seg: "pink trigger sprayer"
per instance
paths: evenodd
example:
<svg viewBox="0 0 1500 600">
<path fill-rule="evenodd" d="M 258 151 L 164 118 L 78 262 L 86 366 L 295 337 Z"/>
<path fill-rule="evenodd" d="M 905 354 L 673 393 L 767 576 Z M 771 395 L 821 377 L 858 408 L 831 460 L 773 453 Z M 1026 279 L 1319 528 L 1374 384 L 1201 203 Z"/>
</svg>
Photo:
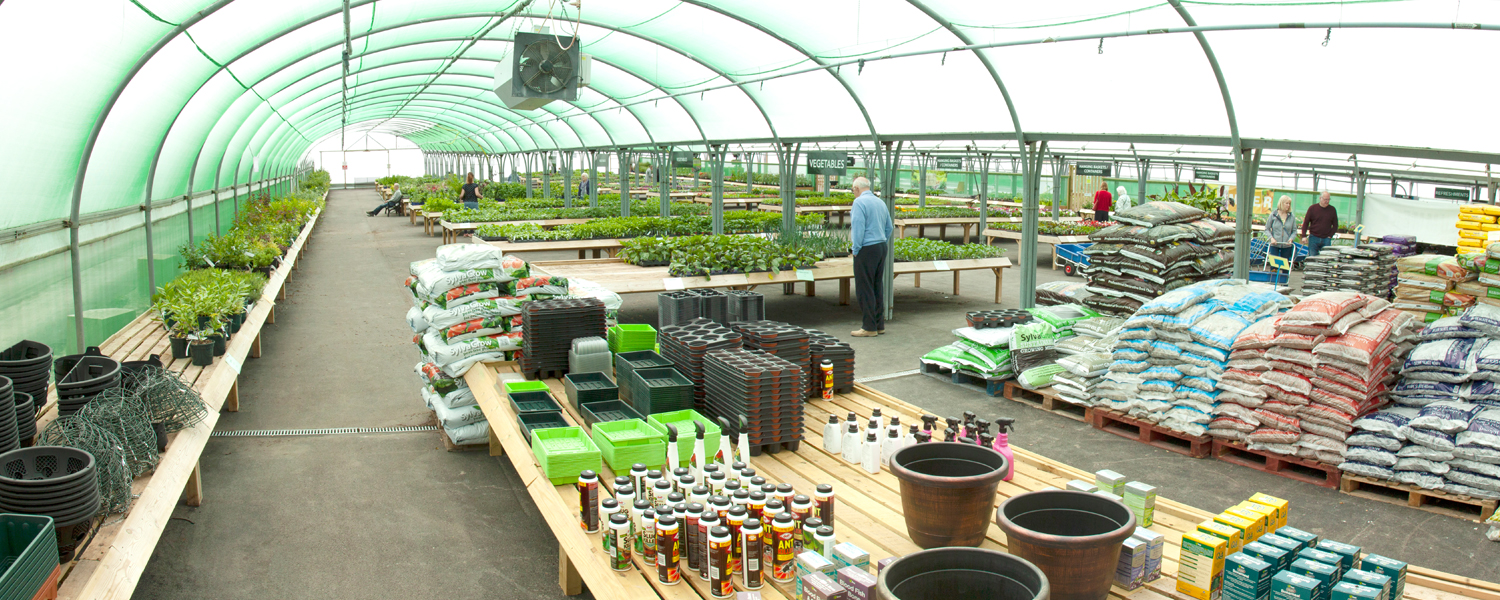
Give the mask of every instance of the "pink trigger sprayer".
<svg viewBox="0 0 1500 600">
<path fill-rule="evenodd" d="M 1008 481 L 1012 480 L 1014 473 L 1014 456 L 1012 448 L 1008 445 L 1008 434 L 1014 427 L 1014 419 L 1010 418 L 998 418 L 994 421 L 997 428 L 997 434 L 994 441 L 993 449 L 1001 454 L 1005 457 L 1007 464 L 1007 472 L 1003 480 Z"/>
</svg>

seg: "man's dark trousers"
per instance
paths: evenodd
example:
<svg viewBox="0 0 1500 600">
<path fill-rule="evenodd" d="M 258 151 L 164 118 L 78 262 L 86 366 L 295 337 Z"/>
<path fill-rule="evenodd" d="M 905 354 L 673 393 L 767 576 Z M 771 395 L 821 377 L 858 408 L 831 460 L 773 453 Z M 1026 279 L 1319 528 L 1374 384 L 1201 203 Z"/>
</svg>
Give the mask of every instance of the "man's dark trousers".
<svg viewBox="0 0 1500 600">
<path fill-rule="evenodd" d="M 881 243 L 864 246 L 854 258 L 854 264 L 856 295 L 863 317 L 863 331 L 877 332 L 885 328 L 884 314 L 883 271 L 889 247 L 888 243 Z"/>
</svg>

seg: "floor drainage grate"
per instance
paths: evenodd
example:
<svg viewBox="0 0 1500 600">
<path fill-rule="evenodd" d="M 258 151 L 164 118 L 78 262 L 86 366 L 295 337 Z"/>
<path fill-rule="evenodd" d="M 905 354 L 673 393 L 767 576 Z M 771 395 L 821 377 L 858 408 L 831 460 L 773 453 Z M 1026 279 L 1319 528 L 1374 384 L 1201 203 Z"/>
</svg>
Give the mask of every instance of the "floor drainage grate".
<svg viewBox="0 0 1500 600">
<path fill-rule="evenodd" d="M 897 378 L 917 374 L 921 371 L 914 369 L 911 370 L 903 371 L 882 375 L 863 378 L 855 379 L 855 383 L 867 383 L 889 379 Z"/>
<path fill-rule="evenodd" d="M 432 424 L 422 426 L 366 427 L 338 428 L 306 429 L 256 430 L 214 431 L 210 437 L 267 437 L 356 434 L 381 433 L 399 433 L 436 431 L 441 428 Z"/>
</svg>

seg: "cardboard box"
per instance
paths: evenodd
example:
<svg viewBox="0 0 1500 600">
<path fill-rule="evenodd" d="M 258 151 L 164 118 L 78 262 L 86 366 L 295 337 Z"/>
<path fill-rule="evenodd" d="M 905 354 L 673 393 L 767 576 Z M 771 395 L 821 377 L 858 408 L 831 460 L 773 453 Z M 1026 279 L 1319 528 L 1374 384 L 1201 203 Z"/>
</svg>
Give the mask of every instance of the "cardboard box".
<svg viewBox="0 0 1500 600">
<path fill-rule="evenodd" d="M 1289 567 L 1294 557 L 1289 553 L 1277 547 L 1257 542 L 1252 542 L 1247 544 L 1243 547 L 1242 552 L 1269 562 L 1276 566 L 1277 571 Z"/>
<path fill-rule="evenodd" d="M 845 542 L 834 545 L 833 554 L 834 561 L 840 569 L 844 567 L 855 566 L 861 569 L 868 571 L 870 560 L 870 554 L 852 543 Z"/>
<path fill-rule="evenodd" d="M 1389 600 L 1392 586 L 1392 579 L 1386 575 L 1359 569 L 1352 569 L 1343 574 L 1342 581 L 1367 587 L 1378 588 L 1381 592 L 1379 600 Z"/>
<path fill-rule="evenodd" d="M 1288 509 L 1289 505 L 1287 501 L 1279 498 L 1262 493 L 1256 493 L 1250 497 L 1249 501 L 1255 503 L 1267 506 L 1276 510 L 1276 526 L 1278 529 L 1287 525 L 1289 514 Z"/>
<path fill-rule="evenodd" d="M 1123 542 L 1114 577 L 1115 585 L 1131 591 L 1145 585 L 1146 565 L 1146 560 L 1149 553 L 1149 548 L 1146 543 L 1134 537 L 1130 537 Z"/>
<path fill-rule="evenodd" d="M 1223 514 L 1236 516 L 1250 521 L 1251 525 L 1247 532 L 1247 541 L 1257 541 L 1265 532 L 1267 517 L 1265 513 L 1244 509 L 1238 506 L 1235 506 L 1225 510 Z"/>
<path fill-rule="evenodd" d="M 1269 596 L 1272 579 L 1277 570 L 1271 562 L 1240 552 L 1229 555 L 1226 559 L 1223 581 L 1224 596 L 1236 600 L 1264 600 Z"/>
<path fill-rule="evenodd" d="M 811 573 L 801 584 L 804 591 L 803 600 L 848 600 L 848 592 L 825 573 Z"/>
<path fill-rule="evenodd" d="M 1359 569 L 1361 564 L 1360 560 L 1361 548 L 1340 542 L 1328 540 L 1324 540 L 1317 549 L 1337 554 L 1341 557 L 1341 566 L 1342 570 Z"/>
<path fill-rule="evenodd" d="M 1275 509 L 1265 505 L 1247 501 L 1235 506 L 1234 508 L 1264 516 L 1263 529 L 1263 535 L 1272 533 L 1279 528 Z"/>
<path fill-rule="evenodd" d="M 1210 520 L 1199 524 L 1197 527 L 1197 531 L 1225 539 L 1229 543 L 1228 550 L 1231 553 L 1240 552 L 1245 542 L 1243 538 L 1243 530 L 1236 528 L 1214 520 Z"/>
<path fill-rule="evenodd" d="M 1319 580 L 1319 595 L 1317 600 L 1327 600 L 1327 593 L 1331 591 L 1333 584 L 1339 581 L 1337 567 L 1324 563 L 1303 558 L 1299 558 L 1292 563 L 1287 571 Z"/>
<path fill-rule="evenodd" d="M 885 568 L 892 563 L 896 561 L 899 557 L 893 556 L 882 559 L 877 562 L 877 576 Z"/>
<path fill-rule="evenodd" d="M 1176 590 L 1199 600 L 1216 600 L 1220 595 L 1222 583 L 1222 573 L 1226 556 L 1227 541 L 1214 536 L 1190 531 L 1182 536 L 1178 575 Z"/>
<path fill-rule="evenodd" d="M 1262 536 L 1258 542 L 1275 546 L 1294 554 L 1304 548 L 1301 544 L 1290 538 L 1284 537 L 1274 533 L 1270 533 Z"/>
<path fill-rule="evenodd" d="M 1335 584 L 1330 595 L 1330 600 L 1378 600 L 1380 591 L 1376 589 L 1353 584 L 1346 582 L 1340 582 Z"/>
<path fill-rule="evenodd" d="M 832 577 L 837 568 L 834 562 L 825 557 L 821 553 L 809 550 L 797 555 L 795 561 L 795 600 L 803 600 L 805 596 L 805 582 L 812 574 L 823 574 Z"/>
<path fill-rule="evenodd" d="M 1313 548 L 1317 546 L 1320 540 L 1319 536 L 1296 528 L 1284 525 L 1277 530 L 1276 534 L 1298 542 L 1305 548 Z"/>
<path fill-rule="evenodd" d="M 1320 582 L 1316 579 L 1286 571 L 1282 571 L 1273 577 L 1271 600 L 1314 600 L 1321 597 Z"/>
<path fill-rule="evenodd" d="M 1116 472 L 1109 470 L 1102 470 L 1095 473 L 1095 484 L 1100 492 L 1106 492 L 1118 497 L 1123 494 L 1123 487 L 1126 482 L 1125 476 Z"/>
<path fill-rule="evenodd" d="M 1296 555 L 1297 558 L 1304 558 L 1332 565 L 1338 568 L 1340 579 L 1344 570 L 1343 563 L 1343 556 L 1322 550 L 1320 543 L 1320 548 L 1306 549 L 1301 550 Z"/>
<path fill-rule="evenodd" d="M 864 569 L 851 566 L 836 570 L 836 582 L 847 591 L 848 600 L 877 600 L 878 590 L 877 578 Z"/>
<path fill-rule="evenodd" d="M 1237 529 L 1241 531 L 1242 545 L 1250 543 L 1255 541 L 1254 530 L 1255 521 L 1253 519 L 1242 517 L 1225 512 L 1215 516 L 1214 521 Z"/>
<path fill-rule="evenodd" d="M 1165 536 L 1145 528 L 1138 528 L 1131 536 L 1146 543 L 1149 550 L 1146 561 L 1146 581 L 1151 582 L 1161 577 L 1161 565 L 1163 560 L 1165 541 Z"/>
<path fill-rule="evenodd" d="M 1124 486 L 1123 499 L 1128 508 L 1135 514 L 1139 526 L 1148 527 L 1154 523 L 1154 505 L 1157 494 L 1157 488 L 1148 484 L 1137 482 L 1130 482 Z"/>
<path fill-rule="evenodd" d="M 1070 490 L 1091 493 L 1099 491 L 1099 487 L 1094 483 L 1076 479 L 1067 482 L 1065 489 Z"/>
<path fill-rule="evenodd" d="M 1403 597 L 1405 580 L 1408 566 L 1405 562 L 1377 555 L 1371 554 L 1364 557 L 1361 563 L 1361 569 L 1370 572 L 1385 575 L 1391 578 L 1390 600 L 1399 600 Z"/>
</svg>

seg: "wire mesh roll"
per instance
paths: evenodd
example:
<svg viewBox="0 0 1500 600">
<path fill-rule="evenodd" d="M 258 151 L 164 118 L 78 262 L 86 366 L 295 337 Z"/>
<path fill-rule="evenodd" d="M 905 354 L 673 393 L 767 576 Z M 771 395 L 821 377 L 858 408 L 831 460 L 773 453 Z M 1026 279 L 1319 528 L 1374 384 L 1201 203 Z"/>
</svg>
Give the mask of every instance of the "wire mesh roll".
<svg viewBox="0 0 1500 600">
<path fill-rule="evenodd" d="M 98 479 L 101 514 L 124 513 L 130 506 L 133 479 L 125 457 L 124 444 L 119 438 L 107 430 L 77 415 L 61 416 L 47 425 L 38 436 L 38 445 L 68 446 L 86 451 L 94 456 Z"/>
<path fill-rule="evenodd" d="M 137 395 L 120 388 L 104 391 L 81 410 L 79 416 L 107 430 L 121 440 L 126 461 L 133 479 L 154 469 L 161 458 L 156 448 L 158 440 L 147 411 Z"/>
<path fill-rule="evenodd" d="M 200 395 L 188 384 L 180 379 L 176 374 L 158 367 L 145 367 L 138 370 L 128 371 L 124 377 L 131 378 L 127 386 L 138 390 L 138 396 L 148 415 L 151 423 L 160 424 L 168 434 L 194 426 L 208 416 L 208 410 Z"/>
</svg>

